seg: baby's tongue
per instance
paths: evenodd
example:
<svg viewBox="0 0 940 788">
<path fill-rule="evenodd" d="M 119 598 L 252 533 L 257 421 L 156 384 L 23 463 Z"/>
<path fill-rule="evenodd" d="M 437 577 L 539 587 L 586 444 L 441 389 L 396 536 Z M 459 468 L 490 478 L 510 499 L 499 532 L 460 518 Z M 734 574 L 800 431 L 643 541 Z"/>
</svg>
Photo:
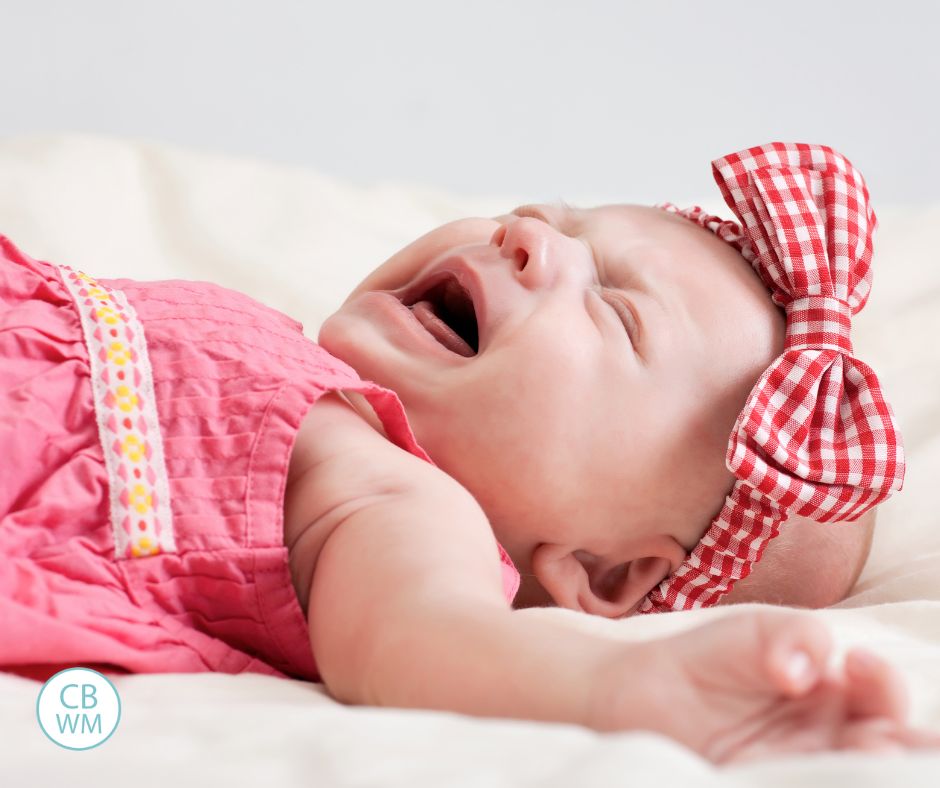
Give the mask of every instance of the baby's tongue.
<svg viewBox="0 0 940 788">
<path fill-rule="evenodd" d="M 411 307 L 414 314 L 424 327 L 430 333 L 443 345 L 457 354 L 468 357 L 473 356 L 474 352 L 468 343 L 434 313 L 431 302 L 424 300 L 418 302 Z"/>
</svg>

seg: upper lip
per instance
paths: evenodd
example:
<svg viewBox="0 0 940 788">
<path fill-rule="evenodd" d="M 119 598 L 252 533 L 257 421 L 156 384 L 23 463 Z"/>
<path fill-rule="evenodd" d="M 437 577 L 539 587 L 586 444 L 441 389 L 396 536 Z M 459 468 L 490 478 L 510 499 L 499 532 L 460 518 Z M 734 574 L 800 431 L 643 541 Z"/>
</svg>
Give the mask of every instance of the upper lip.
<svg viewBox="0 0 940 788">
<path fill-rule="evenodd" d="M 417 281 L 394 293 L 403 304 L 410 305 L 419 297 L 441 282 L 453 277 L 469 295 L 472 301 L 477 324 L 478 340 L 477 355 L 483 351 L 488 341 L 488 325 L 486 307 L 485 290 L 478 272 L 461 256 L 451 256 L 444 260 L 432 270 L 426 273 Z"/>
</svg>

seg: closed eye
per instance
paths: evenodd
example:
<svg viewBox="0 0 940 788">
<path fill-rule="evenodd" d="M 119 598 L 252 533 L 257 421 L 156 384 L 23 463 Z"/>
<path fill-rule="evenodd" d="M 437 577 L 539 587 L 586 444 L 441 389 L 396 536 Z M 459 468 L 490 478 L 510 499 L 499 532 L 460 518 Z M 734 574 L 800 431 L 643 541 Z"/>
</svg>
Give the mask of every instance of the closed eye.
<svg viewBox="0 0 940 788">
<path fill-rule="evenodd" d="M 634 349 L 636 349 L 640 328 L 640 324 L 631 306 L 613 291 L 610 296 L 604 299 L 613 310 L 624 327 Z M 523 205 L 513 210 L 511 214 L 521 217 L 535 218 L 545 223 L 564 234 L 581 241 L 587 248 L 597 266 L 597 256 L 591 244 L 583 238 L 571 235 L 555 224 L 549 215 L 537 205 Z"/>
<path fill-rule="evenodd" d="M 612 295 L 604 299 L 612 308 L 624 327 L 630 339 L 632 345 L 636 348 L 637 342 L 637 336 L 639 332 L 637 320 L 631 309 L 624 300 L 612 294 Z"/>
</svg>

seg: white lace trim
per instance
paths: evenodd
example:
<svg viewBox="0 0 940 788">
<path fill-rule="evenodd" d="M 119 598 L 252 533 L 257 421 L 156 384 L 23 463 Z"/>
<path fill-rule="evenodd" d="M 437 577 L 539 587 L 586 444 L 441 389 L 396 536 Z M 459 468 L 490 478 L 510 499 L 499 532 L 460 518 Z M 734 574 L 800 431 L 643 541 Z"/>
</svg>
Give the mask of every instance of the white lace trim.
<svg viewBox="0 0 940 788">
<path fill-rule="evenodd" d="M 110 518 L 114 537 L 116 558 L 135 558 L 176 551 L 168 479 L 156 405 L 152 371 L 143 330 L 135 311 L 122 291 L 104 286 L 88 275 L 59 264 L 60 274 L 77 306 L 89 357 L 96 419 L 109 480 Z"/>
</svg>

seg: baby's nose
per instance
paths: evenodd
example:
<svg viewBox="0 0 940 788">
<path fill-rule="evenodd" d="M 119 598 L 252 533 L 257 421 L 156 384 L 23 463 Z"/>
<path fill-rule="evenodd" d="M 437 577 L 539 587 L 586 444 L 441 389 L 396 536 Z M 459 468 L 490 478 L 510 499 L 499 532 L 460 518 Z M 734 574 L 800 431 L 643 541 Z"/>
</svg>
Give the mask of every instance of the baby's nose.
<svg viewBox="0 0 940 788">
<path fill-rule="evenodd" d="M 501 256 L 511 260 L 521 284 L 531 289 L 550 286 L 554 279 L 554 259 L 558 256 L 554 247 L 557 241 L 551 236 L 559 234 L 539 219 L 528 217 L 515 217 L 500 226 L 493 234 L 490 243 L 500 249 Z"/>
</svg>

